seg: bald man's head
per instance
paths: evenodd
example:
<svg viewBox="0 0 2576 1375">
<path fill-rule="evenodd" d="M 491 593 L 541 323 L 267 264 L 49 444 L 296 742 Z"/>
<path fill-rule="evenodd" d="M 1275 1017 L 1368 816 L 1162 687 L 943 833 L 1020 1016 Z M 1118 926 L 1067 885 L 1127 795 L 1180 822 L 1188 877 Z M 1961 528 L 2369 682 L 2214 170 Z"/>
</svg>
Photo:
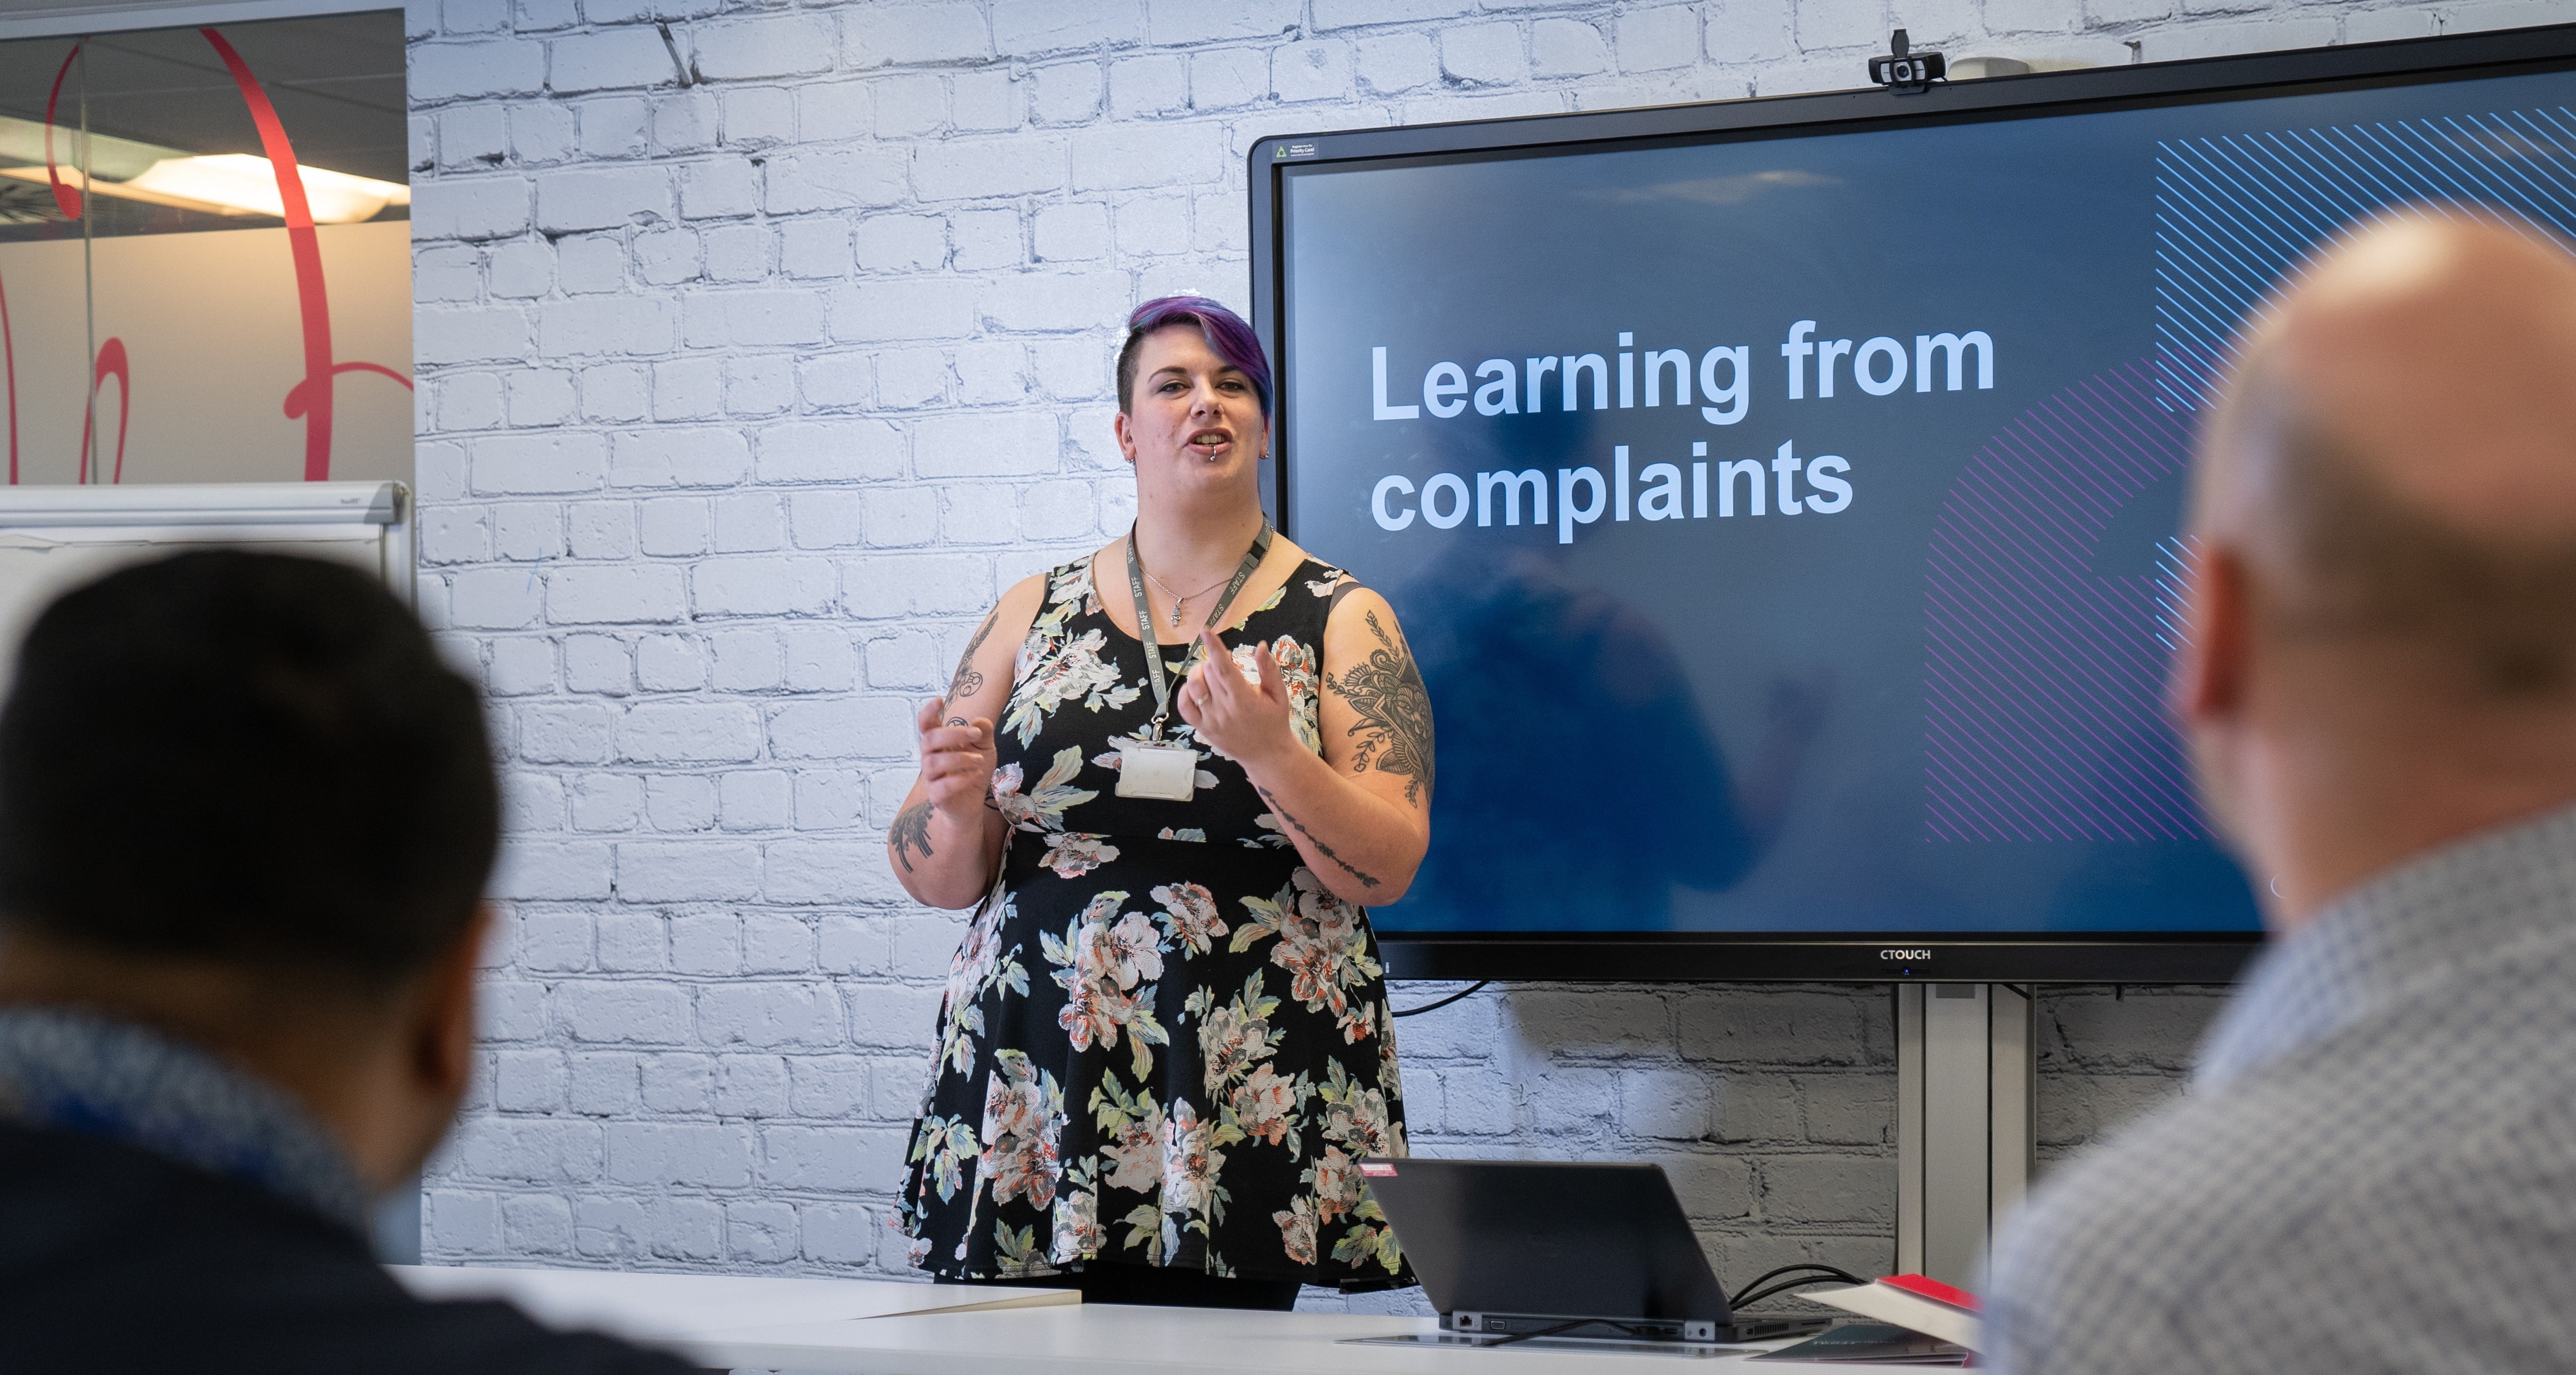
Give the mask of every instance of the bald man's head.
<svg viewBox="0 0 2576 1375">
<path fill-rule="evenodd" d="M 2500 697 L 2576 696 L 2576 257 L 2545 235 L 2489 221 L 2409 213 L 2365 227 L 2299 277 L 2245 342 L 2237 373 L 2206 437 L 2195 502 L 2196 533 L 2241 557 L 2263 586 L 2256 613 L 2264 633 L 2405 639 L 2450 683 Z"/>
</svg>

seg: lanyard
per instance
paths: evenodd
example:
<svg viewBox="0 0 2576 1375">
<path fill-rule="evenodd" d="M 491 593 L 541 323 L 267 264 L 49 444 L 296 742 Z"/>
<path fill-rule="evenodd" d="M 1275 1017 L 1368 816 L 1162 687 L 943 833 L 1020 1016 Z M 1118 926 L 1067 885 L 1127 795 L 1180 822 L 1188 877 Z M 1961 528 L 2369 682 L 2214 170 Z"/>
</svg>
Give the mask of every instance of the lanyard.
<svg viewBox="0 0 2576 1375">
<path fill-rule="evenodd" d="M 1158 708 L 1152 724 L 1152 738 L 1159 741 L 1170 706 L 1170 689 L 1161 650 L 1152 621 L 1140 559 L 1136 551 L 1133 525 L 1127 540 L 1127 559 L 1139 637 L 1144 649 Z M 1203 628 L 1216 626 L 1236 596 L 1266 556 L 1272 540 L 1272 528 L 1266 517 L 1247 554 L 1204 622 Z"/>
</svg>

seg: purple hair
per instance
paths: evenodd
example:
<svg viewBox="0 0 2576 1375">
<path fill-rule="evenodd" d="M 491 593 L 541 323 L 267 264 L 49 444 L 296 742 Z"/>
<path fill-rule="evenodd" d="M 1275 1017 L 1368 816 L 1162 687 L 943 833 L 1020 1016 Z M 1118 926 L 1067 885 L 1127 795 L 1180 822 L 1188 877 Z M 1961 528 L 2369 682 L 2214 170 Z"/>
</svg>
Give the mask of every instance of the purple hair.
<svg viewBox="0 0 2576 1375">
<path fill-rule="evenodd" d="M 1147 301 L 1130 315 L 1127 337 L 1118 356 L 1116 373 L 1119 408 L 1123 414 L 1130 411 L 1138 352 L 1144 339 L 1156 330 L 1173 325 L 1196 324 L 1209 347 L 1223 362 L 1244 374 L 1254 387 L 1263 417 L 1269 417 L 1272 405 L 1272 382 L 1270 368 L 1257 336 L 1247 322 L 1223 305 L 1201 296 L 1177 295 Z"/>
</svg>

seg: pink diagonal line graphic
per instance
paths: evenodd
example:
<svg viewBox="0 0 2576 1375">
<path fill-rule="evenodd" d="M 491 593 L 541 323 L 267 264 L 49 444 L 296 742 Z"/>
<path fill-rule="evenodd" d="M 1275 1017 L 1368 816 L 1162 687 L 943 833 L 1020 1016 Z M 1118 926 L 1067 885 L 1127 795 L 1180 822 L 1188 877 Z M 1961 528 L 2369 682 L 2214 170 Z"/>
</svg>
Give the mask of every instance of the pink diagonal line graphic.
<svg viewBox="0 0 2576 1375">
<path fill-rule="evenodd" d="M 2100 541 L 2127 502 L 2180 469 L 2184 426 L 2155 399 L 2160 381 L 2151 359 L 2071 386 L 2002 428 L 1957 477 L 1937 521 L 1926 564 L 1926 839 L 2172 839 L 2208 834 L 2181 769 L 2179 747 L 2164 714 L 2165 659 L 2156 580 L 2150 575 L 2097 575 Z"/>
</svg>

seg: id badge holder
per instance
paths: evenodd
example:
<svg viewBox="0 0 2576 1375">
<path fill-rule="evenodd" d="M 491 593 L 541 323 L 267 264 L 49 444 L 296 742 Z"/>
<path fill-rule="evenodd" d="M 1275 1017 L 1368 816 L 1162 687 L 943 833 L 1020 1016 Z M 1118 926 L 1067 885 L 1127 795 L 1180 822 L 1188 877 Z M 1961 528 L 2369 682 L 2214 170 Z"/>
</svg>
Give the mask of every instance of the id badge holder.
<svg viewBox="0 0 2576 1375">
<path fill-rule="evenodd" d="M 1115 795 L 1120 797 L 1159 800 L 1188 801 L 1194 796 L 1197 752 L 1189 747 L 1131 741 L 1119 743 L 1121 761 Z"/>
</svg>

